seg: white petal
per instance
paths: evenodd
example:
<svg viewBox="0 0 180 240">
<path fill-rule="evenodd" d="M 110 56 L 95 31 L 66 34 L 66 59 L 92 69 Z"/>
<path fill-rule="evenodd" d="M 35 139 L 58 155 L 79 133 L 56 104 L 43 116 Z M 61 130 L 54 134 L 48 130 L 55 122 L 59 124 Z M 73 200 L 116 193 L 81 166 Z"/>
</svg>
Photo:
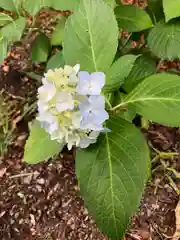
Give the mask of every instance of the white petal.
<svg viewBox="0 0 180 240">
<path fill-rule="evenodd" d="M 89 138 L 92 139 L 97 139 L 98 135 L 99 137 L 100 132 L 98 131 L 93 131 L 89 134 Z"/>
<path fill-rule="evenodd" d="M 42 101 L 38 100 L 37 104 L 38 108 L 38 112 L 41 113 L 42 111 L 42 113 L 48 110 L 49 106 L 47 103 Z"/>
<path fill-rule="evenodd" d="M 78 82 L 78 78 L 76 74 L 77 73 L 71 73 L 68 80 L 68 84 L 72 85 L 76 85 Z"/>
<path fill-rule="evenodd" d="M 68 135 L 67 143 L 68 149 L 69 151 L 71 149 L 73 145 L 78 146 L 80 141 L 80 137 L 77 133 L 73 132 L 69 134 Z"/>
<path fill-rule="evenodd" d="M 73 128 L 80 128 L 80 124 L 82 117 L 81 118 L 81 113 L 79 112 L 73 112 L 72 115 L 72 120 Z"/>
<path fill-rule="evenodd" d="M 49 133 L 51 134 L 56 131 L 58 130 L 58 125 L 57 121 L 54 121 L 54 122 L 50 124 Z"/>
<path fill-rule="evenodd" d="M 86 148 L 91 144 L 95 143 L 97 140 L 97 138 L 99 134 L 100 133 L 96 131 L 96 132 L 94 131 L 90 133 L 88 137 L 88 135 L 86 135 L 82 138 L 81 139 L 80 144 L 79 142 L 79 147 L 82 148 Z"/>
<path fill-rule="evenodd" d="M 79 72 L 80 68 L 80 64 L 76 64 L 73 68 L 76 74 Z"/>
<path fill-rule="evenodd" d="M 61 92 L 57 94 L 56 99 L 56 107 L 58 111 L 64 111 L 70 109 L 68 110 L 72 110 L 74 107 L 74 101 L 72 96 L 71 93 L 63 92 Z"/>
<path fill-rule="evenodd" d="M 39 98 L 40 99 L 43 101 L 47 101 L 46 102 L 51 100 L 55 95 L 56 93 L 56 89 L 53 83 L 48 84 L 50 83 L 43 85 L 42 86 L 38 88 Z"/>
<path fill-rule="evenodd" d="M 46 77 L 43 77 L 42 80 L 43 85 L 48 84 L 49 83 Z"/>
<path fill-rule="evenodd" d="M 44 122 L 43 121 L 50 123 L 53 123 L 54 122 L 54 118 L 52 114 L 49 112 L 42 112 L 44 113 L 39 113 L 38 117 L 37 115 L 37 120 Z"/>
<path fill-rule="evenodd" d="M 64 68 L 64 73 L 67 77 L 68 76 L 73 72 L 73 68 L 71 66 L 67 65 L 65 65 Z"/>
</svg>

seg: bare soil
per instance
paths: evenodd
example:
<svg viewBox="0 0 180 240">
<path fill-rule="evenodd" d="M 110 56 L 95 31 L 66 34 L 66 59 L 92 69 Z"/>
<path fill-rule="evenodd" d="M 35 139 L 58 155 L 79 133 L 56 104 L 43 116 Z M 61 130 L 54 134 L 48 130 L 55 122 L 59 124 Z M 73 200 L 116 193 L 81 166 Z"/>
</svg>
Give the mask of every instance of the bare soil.
<svg viewBox="0 0 180 240">
<path fill-rule="evenodd" d="M 23 162 L 23 148 L 25 140 L 28 134 L 28 124 L 29 118 L 20 118 L 23 109 L 18 107 L 23 105 L 25 99 L 30 98 L 35 95 L 36 89 L 36 85 L 34 81 L 22 75 L 16 66 L 16 60 L 11 55 L 8 60 L 10 66 L 8 72 L 3 71 L 4 66 L 1 67 L 0 78 L 0 84 L 12 98 L 11 101 L 18 101 L 19 104 L 15 108 L 14 119 L 11 120 L 16 122 L 16 136 L 14 141 L 11 145 L 8 152 L 0 161 L 0 239 L 5 240 L 16 239 L 21 240 L 41 239 L 64 240 L 68 239 L 73 240 L 88 240 L 92 239 L 103 240 L 107 239 L 98 229 L 94 221 L 88 213 L 80 196 L 79 190 L 75 174 L 73 153 L 64 152 L 55 160 L 33 166 L 28 165 Z M 171 239 L 175 229 L 175 215 L 174 211 L 178 200 L 178 195 L 170 183 L 167 177 L 167 171 L 159 158 L 152 166 L 152 177 L 149 181 L 139 210 L 137 214 L 133 219 L 125 240 L 139 239 L 144 240 L 161 240 Z M 180 153 L 180 134 L 178 129 L 152 124 L 148 131 L 144 129 L 144 133 L 151 146 L 152 146 L 160 151 Z M 179 172 L 180 164 L 179 157 L 175 157 L 163 160 Z M 180 184 L 173 174 L 170 174 L 179 189 Z M 14 60 L 14 70 L 12 64 Z"/>
</svg>

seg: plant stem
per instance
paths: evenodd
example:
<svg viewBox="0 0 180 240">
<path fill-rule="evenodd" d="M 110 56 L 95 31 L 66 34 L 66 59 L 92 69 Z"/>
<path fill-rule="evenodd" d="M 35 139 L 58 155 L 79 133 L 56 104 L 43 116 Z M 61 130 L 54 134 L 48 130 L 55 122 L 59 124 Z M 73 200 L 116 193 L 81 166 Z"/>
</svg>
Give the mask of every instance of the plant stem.
<svg viewBox="0 0 180 240">
<path fill-rule="evenodd" d="M 112 106 L 108 98 L 106 97 L 105 96 L 105 100 L 107 104 L 111 111 L 112 107 Z"/>
<path fill-rule="evenodd" d="M 119 50 L 122 51 L 120 50 L 124 50 L 123 49 L 128 43 L 131 38 L 132 34 L 129 34 L 129 35 L 126 40 L 125 42 Z"/>
<path fill-rule="evenodd" d="M 41 83 L 42 81 L 42 76 L 39 75 L 33 72 L 24 72 L 25 75 L 30 78 L 37 81 L 37 82 Z"/>
<path fill-rule="evenodd" d="M 127 103 L 121 103 L 119 104 L 114 107 L 109 110 L 112 111 L 113 111 L 126 104 Z"/>
<path fill-rule="evenodd" d="M 161 59 L 158 64 L 156 68 L 156 74 L 158 72 L 163 61 L 162 59 Z"/>
</svg>

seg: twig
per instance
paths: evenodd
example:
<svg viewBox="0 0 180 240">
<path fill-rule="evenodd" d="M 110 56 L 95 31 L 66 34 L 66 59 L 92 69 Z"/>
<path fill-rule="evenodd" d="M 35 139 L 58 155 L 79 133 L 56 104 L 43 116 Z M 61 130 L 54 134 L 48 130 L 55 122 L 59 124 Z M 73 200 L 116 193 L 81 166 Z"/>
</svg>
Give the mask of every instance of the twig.
<svg viewBox="0 0 180 240">
<path fill-rule="evenodd" d="M 33 172 L 31 173 L 22 173 L 8 177 L 11 179 L 22 177 L 31 176 L 36 175 L 38 174 Z"/>
<path fill-rule="evenodd" d="M 162 59 L 161 59 L 158 64 L 156 68 L 156 74 L 160 69 L 161 65 L 163 61 Z"/>
<path fill-rule="evenodd" d="M 172 240 L 179 240 L 180 236 L 180 200 L 177 205 L 175 210 L 176 222 L 176 230 L 173 236 Z"/>
<path fill-rule="evenodd" d="M 123 47 L 120 47 L 119 51 L 123 50 L 124 48 L 128 43 L 131 38 L 132 34 L 129 34 L 129 35 L 126 40 L 122 46 Z"/>
<path fill-rule="evenodd" d="M 137 240 L 141 240 L 141 237 L 136 234 L 127 233 L 127 235 L 131 237 L 132 239 Z"/>
</svg>

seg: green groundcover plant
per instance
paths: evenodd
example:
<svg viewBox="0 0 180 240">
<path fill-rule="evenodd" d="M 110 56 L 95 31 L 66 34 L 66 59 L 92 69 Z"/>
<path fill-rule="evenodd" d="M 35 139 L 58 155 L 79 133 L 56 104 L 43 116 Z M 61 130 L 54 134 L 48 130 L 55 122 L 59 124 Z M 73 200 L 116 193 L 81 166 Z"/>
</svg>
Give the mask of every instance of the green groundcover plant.
<svg viewBox="0 0 180 240">
<path fill-rule="evenodd" d="M 38 113 L 36 119 L 30 125 L 30 134 L 25 147 L 24 159 L 26 163 L 34 164 L 52 157 L 61 151 L 67 144 L 68 150 L 76 146 L 76 172 L 80 187 L 81 193 L 86 205 L 102 231 L 113 240 L 119 240 L 123 238 L 131 217 L 137 210 L 146 183 L 150 176 L 150 159 L 148 146 L 141 132 L 133 123 L 137 115 L 151 121 L 174 127 L 180 126 L 180 78 L 174 70 L 169 73 L 158 73 L 158 67 L 162 60 L 176 60 L 180 58 L 180 0 L 148 0 L 148 6 L 144 9 L 129 5 L 123 5 L 119 1 L 107 0 L 45 0 L 41 1 L 33 0 L 1 0 L 0 7 L 8 12 L 0 14 L 0 37 L 1 63 L 6 56 L 8 47 L 15 41 L 20 41 L 22 36 L 26 31 L 26 16 L 29 15 L 35 20 L 40 10 L 45 7 L 60 10 L 73 10 L 70 16 L 57 19 L 57 24 L 50 39 L 33 24 L 30 28 L 37 28 L 37 36 L 32 45 L 32 62 L 46 63 L 46 71 L 42 80 L 42 86 L 38 88 Z M 52 46 L 61 46 L 62 50 L 53 55 Z M 128 37 L 123 37 L 122 31 L 129 32 Z M 132 41 L 136 41 L 136 47 L 132 46 Z"/>
</svg>

